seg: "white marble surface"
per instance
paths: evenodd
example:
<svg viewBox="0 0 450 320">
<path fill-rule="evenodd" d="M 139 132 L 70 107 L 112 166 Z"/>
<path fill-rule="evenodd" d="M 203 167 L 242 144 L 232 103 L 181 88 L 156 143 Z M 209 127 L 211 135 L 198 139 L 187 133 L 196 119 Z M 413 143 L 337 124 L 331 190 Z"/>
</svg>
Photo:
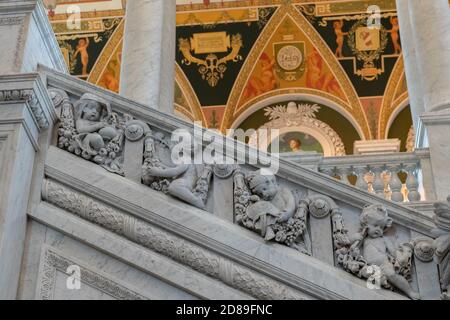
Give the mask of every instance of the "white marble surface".
<svg viewBox="0 0 450 320">
<path fill-rule="evenodd" d="M 120 92 L 123 96 L 173 115 L 174 87 L 175 36 L 176 20 L 175 22 L 176 7 L 175 0 L 142 0 L 140 1 L 128 1 L 126 10 L 124 44 L 121 74 Z"/>
<path fill-rule="evenodd" d="M 400 147 L 401 141 L 398 139 L 387 139 L 383 140 L 363 140 L 354 142 L 354 155 L 377 155 L 398 153 L 400 151 Z"/>
<path fill-rule="evenodd" d="M 435 189 L 437 199 L 441 201 L 446 199 L 450 194 L 450 145 L 449 141 L 450 119 L 450 109 L 442 110 L 443 111 L 428 112 L 422 115 L 422 120 L 427 128 L 430 147 L 429 146 L 430 151 L 431 169 L 434 179 Z"/>
<path fill-rule="evenodd" d="M 438 0 L 426 1 L 426 3 L 422 0 L 408 0 L 409 11 L 417 56 L 417 60 L 420 76 L 415 79 L 422 87 L 422 92 L 424 97 L 425 111 L 431 111 L 450 107 L 450 32 L 450 12 L 448 0 Z"/>
<path fill-rule="evenodd" d="M 408 88 L 409 101 L 415 129 L 419 128 L 420 115 L 425 111 L 422 89 L 422 82 L 417 80 L 420 79 L 419 69 L 417 64 L 416 47 L 409 11 L 409 0 L 397 0 L 397 10 L 400 27 L 400 32 L 401 40 L 405 71 Z"/>
<path fill-rule="evenodd" d="M 0 187 L 0 289 L 0 300 L 7 299 L 14 299 L 16 295 L 25 236 L 26 222 L 26 212 L 34 161 L 35 151 L 32 141 L 22 122 L 27 122 L 27 110 L 25 104 L 17 103 L 9 106 L 3 103 L 0 108 Z M 16 112 L 17 118 L 10 117 L 12 113 L 6 114 L 9 109 Z M 28 117 L 29 125 L 33 126 L 31 117 Z"/>
<path fill-rule="evenodd" d="M 56 176 L 60 177 L 65 176 L 64 180 L 70 181 L 71 186 L 76 187 L 79 180 L 84 186 L 84 191 L 108 202 L 114 198 L 115 206 L 145 220 L 150 221 L 178 236 L 198 244 L 208 250 L 213 250 L 221 255 L 257 272 L 275 275 L 298 290 L 313 290 L 315 296 L 321 294 L 326 297 L 357 299 L 398 299 L 402 297 L 387 291 L 377 291 L 367 290 L 364 282 L 344 272 L 315 259 L 298 253 L 294 250 L 282 246 L 265 243 L 258 235 L 199 210 L 150 189 L 114 175 L 109 174 L 99 167 L 77 158 L 65 152 L 53 150 L 47 161 L 47 175 L 51 177 Z M 57 174 L 59 170 L 63 171 Z"/>
<path fill-rule="evenodd" d="M 3 74 L 36 71 L 38 64 L 42 64 L 62 72 L 67 72 L 67 68 L 53 32 L 47 17 L 46 12 L 41 2 L 37 0 L 31 0 L 23 1 L 20 0 L 16 1 L 4 1 L 0 5 L 0 39 L 2 55 L 2 59 L 0 59 L 0 75 Z"/>
<path fill-rule="evenodd" d="M 41 204 L 33 215 L 33 219 L 44 222 L 50 227 L 45 230 L 45 243 L 50 246 L 61 251 L 78 260 L 82 261 L 85 266 L 102 271 L 115 279 L 120 279 L 131 287 L 135 288 L 147 297 L 153 299 L 249 299 L 250 297 L 217 281 L 184 266 L 172 260 L 157 253 L 148 250 L 117 235 L 74 216 L 52 206 Z M 34 265 L 27 270 L 28 278 L 35 278 L 36 263 L 27 262 L 28 265 Z M 27 256 L 36 255 L 34 251 L 42 249 L 34 246 L 33 250 L 28 250 L 26 259 L 33 261 Z M 27 298 L 26 288 L 22 291 Z M 70 234 L 69 238 L 61 233 Z M 33 221 L 33 225 L 42 225 Z M 27 287 L 25 281 L 22 286 Z M 27 243 L 28 247 L 33 244 Z"/>
</svg>

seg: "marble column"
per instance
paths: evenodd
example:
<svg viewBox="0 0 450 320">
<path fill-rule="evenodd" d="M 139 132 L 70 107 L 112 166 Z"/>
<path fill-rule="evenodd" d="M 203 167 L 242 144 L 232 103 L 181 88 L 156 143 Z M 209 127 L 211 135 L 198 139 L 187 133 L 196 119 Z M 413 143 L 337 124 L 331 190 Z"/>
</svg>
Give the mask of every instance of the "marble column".
<svg viewBox="0 0 450 320">
<path fill-rule="evenodd" d="M 128 98 L 166 113 L 172 114 L 174 101 L 174 82 L 176 15 L 176 0 L 142 0 L 140 1 L 127 1 L 125 21 L 125 30 L 120 87 L 120 94 Z"/>
<path fill-rule="evenodd" d="M 18 0 L 14 1 L 0 1 L 0 41 L 1 47 L 0 74 L 7 74 L 36 71 L 38 64 L 42 64 L 62 72 L 67 72 L 67 68 L 63 57 L 47 17 L 46 11 L 41 0 Z"/>
<path fill-rule="evenodd" d="M 435 0 L 431 1 L 415 0 L 408 0 L 409 11 L 417 56 L 417 64 L 419 68 L 420 75 L 416 80 L 422 87 L 425 110 L 430 111 L 442 110 L 450 107 L 450 10 L 448 0 Z"/>
<path fill-rule="evenodd" d="M 408 0 L 408 7 L 415 47 L 417 63 L 419 74 L 415 81 L 419 83 L 423 96 L 425 113 L 421 117 L 427 131 L 431 161 L 436 193 L 438 200 L 446 199 L 450 192 L 450 142 L 448 138 L 450 129 L 450 32 L 450 10 L 448 0 L 435 0 L 431 1 L 415 0 Z"/>
<path fill-rule="evenodd" d="M 421 82 L 417 81 L 420 77 L 417 58 L 416 45 L 413 33 L 409 11 L 409 0 L 396 0 L 397 6 L 397 11 L 399 20 L 402 48 L 406 78 L 408 89 L 409 102 L 413 119 L 413 122 L 416 133 L 416 147 L 420 148 L 425 147 L 425 131 L 419 117 L 424 113 L 425 109 Z"/>
</svg>

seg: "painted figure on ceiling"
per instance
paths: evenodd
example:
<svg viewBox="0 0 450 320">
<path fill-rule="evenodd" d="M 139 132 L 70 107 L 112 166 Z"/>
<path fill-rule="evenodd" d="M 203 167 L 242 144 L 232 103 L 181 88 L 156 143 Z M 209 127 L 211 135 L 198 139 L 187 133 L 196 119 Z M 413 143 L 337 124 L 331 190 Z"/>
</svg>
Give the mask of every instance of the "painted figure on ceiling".
<svg viewBox="0 0 450 320">
<path fill-rule="evenodd" d="M 341 20 L 333 22 L 333 25 L 336 36 L 337 49 L 335 50 L 336 57 L 341 58 L 343 57 L 343 53 L 342 52 L 343 50 L 344 38 L 347 34 L 348 36 L 348 32 L 343 32 L 343 30 L 342 29 L 344 24 L 342 20 Z"/>
<path fill-rule="evenodd" d="M 342 92 L 339 85 L 330 70 L 326 70 L 324 62 L 321 56 L 315 48 L 308 57 L 307 66 L 307 87 L 327 92 L 342 98 L 343 96 Z"/>
<path fill-rule="evenodd" d="M 76 48 L 76 51 L 74 55 L 74 59 L 76 59 L 79 53 L 81 57 L 82 71 L 82 75 L 84 76 L 88 75 L 88 70 L 87 72 L 89 60 L 89 55 L 87 50 L 89 46 L 90 43 L 88 38 L 83 38 L 85 39 L 80 39 Z"/>
<path fill-rule="evenodd" d="M 390 20 L 391 26 L 392 24 L 392 29 L 387 31 L 391 34 L 391 37 L 394 48 L 395 54 L 401 54 L 402 50 L 399 40 L 400 39 L 399 34 L 399 26 L 398 17 L 391 17 Z"/>
<path fill-rule="evenodd" d="M 248 100 L 275 89 L 277 87 L 277 83 L 275 74 L 274 70 L 275 60 L 271 58 L 264 52 L 261 56 L 259 61 L 261 69 L 259 73 L 252 76 L 249 81 L 244 91 L 243 102 Z"/>
<path fill-rule="evenodd" d="M 105 72 L 102 78 L 102 81 L 104 85 L 108 90 L 118 93 L 119 91 L 119 80 L 115 78 L 114 71 L 109 70 Z"/>
</svg>

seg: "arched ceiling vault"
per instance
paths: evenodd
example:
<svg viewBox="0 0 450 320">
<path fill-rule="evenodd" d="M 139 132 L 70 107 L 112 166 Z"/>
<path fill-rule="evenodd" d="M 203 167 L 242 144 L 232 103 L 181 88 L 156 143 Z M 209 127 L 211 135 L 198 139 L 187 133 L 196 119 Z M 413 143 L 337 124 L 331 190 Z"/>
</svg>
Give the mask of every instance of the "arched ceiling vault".
<svg viewBox="0 0 450 320">
<path fill-rule="evenodd" d="M 222 32 L 231 37 L 240 33 L 245 46 L 241 47 L 242 61 L 227 63 L 227 71 L 215 89 L 199 86 L 198 66 L 185 66 L 177 58 L 175 82 L 183 102 L 175 105 L 177 111 L 192 120 L 202 121 L 205 126 L 212 128 L 212 120 L 222 131 L 235 125 L 255 104 L 259 105 L 273 96 L 288 94 L 322 98 L 345 116 L 356 128 L 363 139 L 384 139 L 388 133 L 390 120 L 397 111 L 404 106 L 408 98 L 402 58 L 395 50 L 394 40 L 390 35 L 394 27 L 391 18 L 396 16 L 395 0 L 376 1 L 382 6 L 383 32 L 387 45 L 381 53 L 381 76 L 375 80 L 359 79 L 355 69 L 350 67 L 346 62 L 357 59 L 349 44 L 349 35 L 344 40 L 344 55 L 338 58 L 335 52 L 337 39 L 332 21 L 345 21 L 342 31 L 348 33 L 358 25 L 364 17 L 364 6 L 372 0 L 245 0 L 241 1 L 213 1 L 207 6 L 200 2 L 177 4 L 177 42 L 179 37 L 190 39 L 195 33 Z M 123 9 L 116 0 L 111 0 L 115 5 L 109 9 L 102 0 L 101 10 L 92 11 L 96 2 L 82 2 L 82 30 L 76 31 L 66 30 L 65 23 L 67 16 L 63 9 L 68 5 L 61 5 L 51 19 L 55 32 L 73 75 L 113 91 L 119 92 L 121 50 L 124 30 Z M 326 72 L 332 74 L 342 94 L 338 94 L 306 85 L 304 79 L 289 86 L 284 84 L 243 99 L 243 91 L 261 68 L 258 64 L 263 52 L 268 52 L 269 45 L 284 34 L 280 29 L 287 20 L 306 43 L 305 56 L 314 49 L 322 59 Z M 89 74 L 80 74 L 81 63 L 73 57 L 79 40 L 87 37 L 91 40 Z M 205 94 L 211 96 L 221 95 L 220 102 L 205 102 Z M 264 17 L 261 13 L 263 7 L 271 13 Z M 215 52 L 219 58 L 227 54 Z M 323 10 L 327 7 L 331 8 L 327 14 Z M 270 53 L 275 58 L 275 50 Z"/>
<path fill-rule="evenodd" d="M 378 128 L 379 128 L 378 137 L 380 139 L 385 139 L 388 133 L 388 122 L 391 116 L 395 111 L 403 102 L 407 97 L 407 93 L 402 93 L 399 98 L 396 99 L 396 96 L 399 90 L 402 83 L 402 78 L 404 78 L 404 64 L 403 55 L 401 55 L 397 61 L 389 79 L 384 95 L 379 119 L 379 123 Z"/>
<path fill-rule="evenodd" d="M 177 63 L 175 65 L 175 81 L 179 86 L 183 94 L 187 101 L 188 105 L 187 107 L 191 110 L 191 116 L 194 121 L 201 121 L 204 126 L 206 126 L 206 121 L 199 102 L 197 97 L 189 81 Z"/>
<path fill-rule="evenodd" d="M 348 102 L 340 101 L 341 107 L 351 113 L 358 124 L 362 129 L 365 139 L 371 139 L 371 134 L 370 129 L 361 104 L 357 94 L 354 88 L 346 74 L 332 52 L 317 32 L 300 12 L 294 6 L 286 4 L 279 7 L 269 22 L 260 35 L 246 60 L 235 82 L 231 93 L 228 100 L 224 118 L 221 127 L 222 132 L 231 127 L 236 118 L 246 109 L 238 110 L 238 104 L 243 92 L 243 90 L 268 41 L 274 34 L 284 19 L 289 17 L 297 26 L 309 39 L 334 73 L 343 91 Z M 315 93 L 319 95 L 324 93 L 316 91 Z M 251 106 L 249 102 L 246 107 Z"/>
</svg>

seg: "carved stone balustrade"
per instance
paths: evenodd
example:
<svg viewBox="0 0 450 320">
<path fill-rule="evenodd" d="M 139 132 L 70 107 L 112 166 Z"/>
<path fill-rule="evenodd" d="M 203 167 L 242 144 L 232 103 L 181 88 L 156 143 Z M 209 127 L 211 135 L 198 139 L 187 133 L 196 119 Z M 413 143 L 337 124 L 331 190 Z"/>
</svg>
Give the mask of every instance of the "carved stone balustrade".
<svg viewBox="0 0 450 320">
<path fill-rule="evenodd" d="M 431 240 L 434 223 L 431 217 L 401 203 L 390 201 L 374 193 L 384 195 L 386 172 L 405 172 L 412 176 L 400 175 L 389 180 L 390 199 L 401 200 L 403 184 L 408 185 L 410 200 L 416 200 L 418 187 L 416 171 L 422 158 L 417 154 L 407 154 L 393 159 L 372 157 L 368 166 L 366 157 L 320 158 L 308 168 L 279 158 L 277 171 L 268 173 L 261 169 L 271 157 L 263 153 L 256 164 L 249 161 L 257 152 L 250 147 L 149 108 L 84 82 L 42 67 L 41 72 L 59 119 L 52 128 L 51 146 L 43 148 L 44 156 L 40 157 L 43 170 L 34 174 L 32 190 L 40 190 L 39 200 L 27 213 L 32 220 L 87 244 L 91 247 L 121 260 L 189 292 L 198 297 L 216 298 L 305 299 L 377 298 L 397 299 L 402 297 L 436 299 L 442 294 L 437 263 L 426 259 L 427 245 L 422 242 Z M 186 129 L 189 135 L 203 134 L 203 141 L 182 146 L 193 155 L 212 147 L 218 156 L 224 154 L 228 160 L 244 159 L 248 161 L 222 165 L 205 163 L 177 164 L 176 142 L 171 139 L 178 129 Z M 189 276 L 182 279 L 142 257 L 153 257 L 179 271 L 184 268 Z M 381 287 L 390 290 L 368 290 L 367 285 L 376 275 L 377 266 L 385 270 L 380 275 Z M 53 297 L 45 285 L 45 273 L 40 273 L 38 288 L 42 298 Z M 133 291 L 128 296 L 151 297 L 113 277 L 114 282 Z M 365 242 L 375 242 L 380 253 L 377 257 L 363 250 Z M 383 232 L 374 235 L 366 230 L 372 227 L 373 221 L 383 221 Z M 42 250 L 64 256 L 54 242 L 46 242 Z M 415 239 L 423 239 L 416 251 L 423 261 L 414 257 Z M 89 263 L 81 261 L 82 273 L 90 274 Z M 393 256 L 387 254 L 385 243 L 391 243 L 395 252 Z M 83 252 L 82 248 L 75 244 L 70 246 L 76 252 Z M 189 277 L 195 280 L 197 285 L 189 287 Z M 371 172 L 376 172 L 380 176 L 369 180 Z M 48 261 L 48 268 L 55 268 L 54 261 Z M 235 154 L 228 153 L 231 143 L 234 147 Z M 32 269 L 33 257 L 26 256 Z M 39 256 L 33 248 L 29 255 Z M 144 283 L 140 289 L 150 290 Z M 25 276 L 33 277 L 31 269 Z"/>
<path fill-rule="evenodd" d="M 288 160 L 298 163 L 303 166 L 314 169 L 337 179 L 344 183 L 352 185 L 359 189 L 371 192 L 392 201 L 397 202 L 413 203 L 421 201 L 432 201 L 436 199 L 435 191 L 430 180 L 432 178 L 430 170 L 430 157 L 428 149 L 418 149 L 411 153 L 400 153 L 383 155 L 328 157 L 324 157 L 319 154 L 302 153 L 298 154 L 288 154 L 284 157 Z"/>
</svg>

